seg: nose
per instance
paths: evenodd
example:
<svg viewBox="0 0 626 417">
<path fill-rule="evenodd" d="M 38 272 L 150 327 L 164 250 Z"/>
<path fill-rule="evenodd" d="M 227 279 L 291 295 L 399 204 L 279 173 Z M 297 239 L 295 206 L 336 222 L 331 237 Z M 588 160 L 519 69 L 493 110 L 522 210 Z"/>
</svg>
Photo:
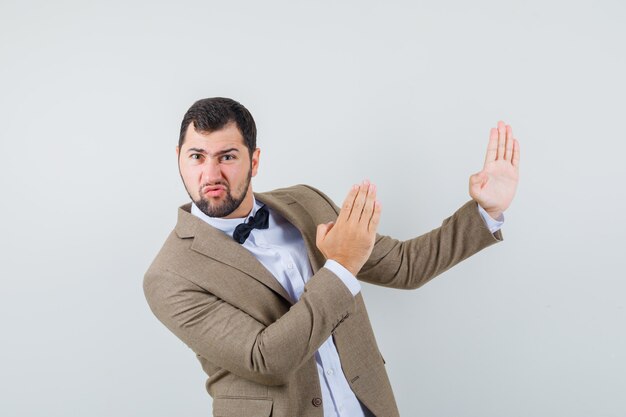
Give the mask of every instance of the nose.
<svg viewBox="0 0 626 417">
<path fill-rule="evenodd" d="M 222 179 L 222 174 L 219 162 L 212 158 L 208 158 L 205 162 L 202 173 L 202 182 L 203 184 L 220 182 Z"/>
</svg>

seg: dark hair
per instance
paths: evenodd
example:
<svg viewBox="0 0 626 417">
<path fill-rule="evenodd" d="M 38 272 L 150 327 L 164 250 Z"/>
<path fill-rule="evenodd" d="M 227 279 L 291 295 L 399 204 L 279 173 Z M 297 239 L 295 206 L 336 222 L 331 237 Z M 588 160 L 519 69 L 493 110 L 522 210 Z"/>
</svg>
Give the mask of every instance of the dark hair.
<svg viewBox="0 0 626 417">
<path fill-rule="evenodd" d="M 248 147 L 251 156 L 256 147 L 256 126 L 253 118 L 249 111 L 242 105 L 236 101 L 229 98 L 216 97 L 202 99 L 195 102 L 184 115 L 181 126 L 178 145 L 180 149 L 184 142 L 186 132 L 191 122 L 198 132 L 205 133 L 210 133 L 224 128 L 228 123 L 235 122 L 244 139 L 244 143 Z"/>
</svg>

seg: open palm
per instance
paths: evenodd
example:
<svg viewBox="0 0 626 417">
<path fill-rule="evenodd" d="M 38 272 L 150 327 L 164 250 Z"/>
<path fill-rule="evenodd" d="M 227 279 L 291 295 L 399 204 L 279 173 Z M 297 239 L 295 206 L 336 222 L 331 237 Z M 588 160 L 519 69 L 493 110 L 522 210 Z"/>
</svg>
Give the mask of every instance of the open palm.
<svg viewBox="0 0 626 417">
<path fill-rule="evenodd" d="M 483 169 L 469 178 L 469 195 L 495 219 L 509 207 L 514 197 L 519 179 L 519 167 L 520 149 L 519 142 L 513 137 L 512 128 L 500 120 L 496 128 L 491 129 L 487 152 Z"/>
</svg>

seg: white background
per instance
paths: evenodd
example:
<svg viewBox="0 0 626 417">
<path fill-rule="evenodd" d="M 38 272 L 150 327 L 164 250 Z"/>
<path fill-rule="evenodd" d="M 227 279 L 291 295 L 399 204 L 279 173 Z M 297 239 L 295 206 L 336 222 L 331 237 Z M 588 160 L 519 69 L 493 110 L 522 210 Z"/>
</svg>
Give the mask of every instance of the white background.
<svg viewBox="0 0 626 417">
<path fill-rule="evenodd" d="M 246 105 L 257 121 L 262 164 L 253 184 L 256 192 L 299 183 L 315 185 L 340 203 L 351 184 L 367 177 L 377 184 L 384 209 L 380 232 L 404 239 L 432 230 L 468 199 L 468 177 L 481 169 L 490 129 L 500 118 L 511 124 L 522 148 L 521 179 L 516 200 L 505 214 L 504 241 L 467 260 L 417 291 L 405 292 L 364 285 L 363 291 L 402 416 L 456 417 L 547 416 L 626 416 L 626 360 L 624 259 L 626 60 L 625 2 L 617 0 L 573 1 L 341 1 L 151 2 L 25 1 L 3 0 L 0 4 L 0 223 L 1 328 L 0 353 L 1 416 L 207 416 L 211 414 L 202 371 L 192 351 L 160 324 L 150 311 L 142 293 L 142 276 L 175 223 L 177 207 L 188 200 L 178 175 L 174 150 L 183 113 L 197 98 L 229 96 Z"/>
</svg>

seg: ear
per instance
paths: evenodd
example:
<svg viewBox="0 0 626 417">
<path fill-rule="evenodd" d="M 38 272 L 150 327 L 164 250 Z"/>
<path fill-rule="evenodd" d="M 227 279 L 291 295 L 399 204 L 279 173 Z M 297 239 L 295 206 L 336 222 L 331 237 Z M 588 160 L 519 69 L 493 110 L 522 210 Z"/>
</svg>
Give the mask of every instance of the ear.
<svg viewBox="0 0 626 417">
<path fill-rule="evenodd" d="M 256 176 L 258 168 L 259 163 L 260 153 L 261 152 L 260 148 L 256 148 L 253 152 L 252 154 L 251 161 L 251 175 L 252 177 Z"/>
<path fill-rule="evenodd" d="M 178 159 L 180 153 L 180 149 L 178 145 L 176 147 L 176 153 Z"/>
</svg>

